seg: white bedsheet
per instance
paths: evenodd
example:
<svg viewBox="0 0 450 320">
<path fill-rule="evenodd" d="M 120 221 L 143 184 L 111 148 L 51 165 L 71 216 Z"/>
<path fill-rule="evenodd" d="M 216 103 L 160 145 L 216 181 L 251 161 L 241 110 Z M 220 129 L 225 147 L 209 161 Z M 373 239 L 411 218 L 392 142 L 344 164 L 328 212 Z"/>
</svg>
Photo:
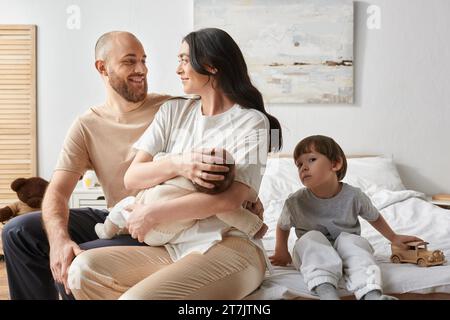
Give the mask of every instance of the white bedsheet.
<svg viewBox="0 0 450 320">
<path fill-rule="evenodd" d="M 440 249 L 444 252 L 446 259 L 450 261 L 450 210 L 445 210 L 433 205 L 425 200 L 423 194 L 413 191 L 406 190 L 402 191 L 376 190 L 365 190 L 388 223 L 397 233 L 415 235 L 430 243 L 428 249 Z M 444 265 L 424 268 L 411 264 L 394 264 L 389 262 L 390 252 L 390 246 L 389 241 L 379 234 L 369 223 L 361 219 L 362 236 L 368 239 L 374 248 L 376 259 L 382 271 L 384 293 L 450 293 L 450 266 L 448 262 Z M 275 273 L 271 275 L 267 274 L 265 279 L 260 288 L 246 299 L 291 299 L 297 297 L 316 298 L 307 288 L 300 273 L 292 267 L 275 267 Z M 270 228 L 263 241 L 266 249 L 271 256 L 275 245 L 275 232 L 276 222 L 285 200 L 272 200 L 265 204 L 265 220 Z M 295 233 L 291 232 L 289 244 L 291 250 L 296 239 Z M 341 288 L 339 293 L 343 296 L 352 294 Z"/>
</svg>

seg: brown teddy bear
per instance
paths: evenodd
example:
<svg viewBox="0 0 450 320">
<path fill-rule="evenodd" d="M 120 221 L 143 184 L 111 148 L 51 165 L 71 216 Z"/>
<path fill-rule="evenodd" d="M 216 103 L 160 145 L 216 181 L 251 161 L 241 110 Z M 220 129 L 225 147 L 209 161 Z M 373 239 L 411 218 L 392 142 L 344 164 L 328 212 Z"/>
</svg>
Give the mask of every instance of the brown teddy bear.
<svg viewBox="0 0 450 320">
<path fill-rule="evenodd" d="M 6 221 L 16 216 L 26 213 L 40 210 L 42 201 L 44 194 L 49 182 L 39 177 L 33 177 L 29 178 L 19 178 L 15 180 L 11 183 L 11 189 L 16 192 L 19 199 L 19 201 L 13 203 L 3 208 L 0 208 L 0 222 Z"/>
</svg>

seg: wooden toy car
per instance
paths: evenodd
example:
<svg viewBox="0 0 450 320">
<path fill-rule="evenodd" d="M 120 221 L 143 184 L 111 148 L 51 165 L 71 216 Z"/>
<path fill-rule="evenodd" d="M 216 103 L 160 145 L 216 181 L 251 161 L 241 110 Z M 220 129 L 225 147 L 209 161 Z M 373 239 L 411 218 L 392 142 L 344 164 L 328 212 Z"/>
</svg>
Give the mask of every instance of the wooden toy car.
<svg viewBox="0 0 450 320">
<path fill-rule="evenodd" d="M 392 254 L 390 259 L 394 263 L 398 263 L 405 262 L 417 264 L 421 267 L 435 266 L 443 264 L 446 262 L 444 254 L 441 250 L 428 251 L 427 248 L 428 242 L 418 241 L 410 242 L 405 244 L 408 245 L 408 249 L 403 249 L 395 245 L 391 244 L 391 248 Z"/>
</svg>

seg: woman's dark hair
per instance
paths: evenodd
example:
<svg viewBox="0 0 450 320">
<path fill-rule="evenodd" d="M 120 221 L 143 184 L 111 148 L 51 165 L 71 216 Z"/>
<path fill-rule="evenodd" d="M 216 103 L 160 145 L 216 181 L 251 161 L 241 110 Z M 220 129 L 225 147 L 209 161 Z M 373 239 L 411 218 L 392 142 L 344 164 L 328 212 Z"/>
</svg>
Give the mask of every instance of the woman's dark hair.
<svg viewBox="0 0 450 320">
<path fill-rule="evenodd" d="M 189 33 L 183 40 L 189 45 L 190 51 L 190 62 L 194 70 L 200 74 L 207 75 L 214 78 L 218 86 L 227 97 L 234 102 L 245 108 L 251 109 L 255 109 L 261 112 L 268 118 L 270 126 L 270 133 L 275 132 L 271 130 L 278 130 L 278 141 L 272 142 L 272 133 L 270 135 L 269 151 L 279 151 L 282 146 L 282 135 L 281 126 L 278 120 L 274 117 L 266 112 L 262 96 L 258 89 L 253 86 L 250 79 L 244 57 L 239 47 L 229 34 L 220 29 L 214 28 L 207 28 Z M 217 69 L 217 73 L 213 74 L 206 69 L 207 66 Z"/>
<path fill-rule="evenodd" d="M 342 161 L 342 166 L 340 170 L 336 172 L 338 181 L 341 181 L 345 176 L 347 169 L 347 164 L 346 157 L 343 151 L 339 145 L 331 138 L 326 136 L 318 135 L 310 136 L 300 141 L 295 148 L 293 156 L 295 162 L 303 154 L 312 152 L 313 151 L 317 152 L 327 157 L 330 161 L 335 162 Z"/>
</svg>

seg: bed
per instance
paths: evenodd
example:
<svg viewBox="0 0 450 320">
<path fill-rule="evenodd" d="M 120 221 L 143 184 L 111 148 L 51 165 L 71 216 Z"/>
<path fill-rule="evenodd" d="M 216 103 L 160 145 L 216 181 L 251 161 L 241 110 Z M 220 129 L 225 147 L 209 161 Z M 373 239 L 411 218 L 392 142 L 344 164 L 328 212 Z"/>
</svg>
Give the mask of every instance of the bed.
<svg viewBox="0 0 450 320">
<path fill-rule="evenodd" d="M 423 193 L 405 189 L 395 166 L 393 159 L 384 157 L 372 156 L 368 157 L 349 157 L 347 174 L 344 181 L 360 188 L 367 194 L 396 233 L 416 235 L 429 242 L 428 250 L 439 249 L 443 251 L 447 260 L 450 260 L 450 211 L 436 206 L 427 201 Z M 395 295 L 401 299 L 450 299 L 450 266 L 448 261 L 444 265 L 424 268 L 411 264 L 395 264 L 390 262 L 390 243 L 382 236 L 365 220 L 360 219 L 362 235 L 367 238 L 374 248 L 376 259 L 382 272 L 384 293 Z M 262 241 L 269 255 L 273 253 L 275 245 L 275 231 L 277 220 L 285 199 L 293 192 L 302 187 L 298 177 L 296 168 L 291 157 L 287 155 L 274 154 L 269 157 L 259 196 L 265 208 L 264 218 L 269 230 Z M 246 298 L 250 300 L 257 299 L 265 300 L 282 299 L 318 299 L 307 288 L 300 273 L 291 266 L 274 268 L 273 273 L 266 272 L 266 276 L 260 288 Z M 345 290 L 342 282 L 339 286 L 339 292 L 343 299 L 351 299 L 353 295 Z M 289 247 L 291 251 L 296 238 L 292 230 L 289 240 Z"/>
</svg>

